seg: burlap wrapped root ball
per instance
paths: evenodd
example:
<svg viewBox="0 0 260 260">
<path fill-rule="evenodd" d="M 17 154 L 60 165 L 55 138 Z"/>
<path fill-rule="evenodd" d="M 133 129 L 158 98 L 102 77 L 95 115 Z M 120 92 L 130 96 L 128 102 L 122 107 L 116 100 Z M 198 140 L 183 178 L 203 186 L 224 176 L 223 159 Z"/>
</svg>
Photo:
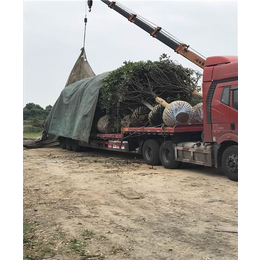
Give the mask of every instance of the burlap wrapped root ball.
<svg viewBox="0 0 260 260">
<path fill-rule="evenodd" d="M 102 116 L 98 121 L 97 124 L 97 128 L 99 132 L 104 133 L 110 133 L 112 130 L 112 119 L 111 115 L 104 115 L 106 116 Z"/>
<path fill-rule="evenodd" d="M 203 122 L 203 104 L 202 102 L 200 103 L 196 104 L 198 105 L 193 106 L 193 113 L 191 119 L 191 124 L 202 124 Z"/>
<path fill-rule="evenodd" d="M 127 115 L 123 117 L 121 121 L 121 126 L 124 127 L 129 127 L 131 122 L 131 115 Z"/>
<path fill-rule="evenodd" d="M 172 127 L 176 125 L 185 124 L 189 124 L 191 119 L 192 114 L 193 112 L 192 107 L 188 102 L 179 100 L 171 102 L 170 104 L 166 102 L 166 101 L 159 97 L 156 97 L 156 102 L 160 104 L 165 107 L 163 114 L 163 121 L 166 126 Z"/>
<path fill-rule="evenodd" d="M 148 115 L 150 110 L 146 107 L 145 106 L 141 106 L 141 107 L 136 108 L 131 115 L 124 116 L 120 121 L 118 126 L 117 124 L 117 120 L 111 115 L 107 115 L 103 116 L 98 120 L 97 124 L 97 128 L 99 132 L 104 133 L 109 133 L 119 131 L 121 127 L 138 127 L 147 126 L 148 122 Z"/>
<path fill-rule="evenodd" d="M 146 126 L 148 123 L 148 115 L 150 110 L 146 107 L 145 106 L 141 106 L 134 110 L 133 114 L 131 115 L 130 122 L 130 126 L 135 127 L 139 127 Z"/>
<path fill-rule="evenodd" d="M 185 124 L 189 124 L 192 115 L 193 109 L 192 111 L 192 107 L 188 102 L 182 101 L 175 101 L 171 103 L 164 109 L 163 116 L 163 121 L 165 124 L 166 125 L 171 127 L 177 125 Z"/>
<path fill-rule="evenodd" d="M 148 123 L 148 114 L 150 110 L 146 107 L 143 106 L 136 108 L 131 115 L 127 115 L 122 118 L 121 122 L 121 126 L 124 127 L 139 127 L 146 126 Z"/>
</svg>

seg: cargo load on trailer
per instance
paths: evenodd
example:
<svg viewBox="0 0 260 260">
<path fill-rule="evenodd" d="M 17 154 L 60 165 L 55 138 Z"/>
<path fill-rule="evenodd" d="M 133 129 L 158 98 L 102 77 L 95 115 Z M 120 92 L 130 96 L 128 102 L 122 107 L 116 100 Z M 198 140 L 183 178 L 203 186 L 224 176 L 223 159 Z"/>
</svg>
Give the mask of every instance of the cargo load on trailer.
<svg viewBox="0 0 260 260">
<path fill-rule="evenodd" d="M 128 62 L 118 69 L 114 71 L 105 73 L 75 82 L 65 87 L 54 105 L 45 123 L 44 131 L 50 135 L 60 136 L 77 140 L 88 142 L 90 133 L 119 133 L 122 126 L 122 120 L 129 116 L 129 126 L 137 127 L 154 126 L 148 119 L 149 113 L 151 118 L 156 115 L 157 111 L 152 110 L 156 106 L 156 102 L 163 100 L 163 105 L 167 104 L 167 109 L 161 109 L 161 119 L 158 125 L 173 126 L 179 124 L 189 124 L 191 119 L 192 111 L 192 107 L 188 102 L 180 100 L 180 98 L 194 102 L 192 94 L 196 89 L 200 74 L 191 69 L 187 69 L 173 62 L 168 57 L 156 62 L 149 61 L 145 62 Z M 169 100 L 170 104 L 157 96 L 159 94 L 167 100 Z M 161 75 L 157 75 L 160 71 Z"/>
<path fill-rule="evenodd" d="M 102 81 L 109 73 L 102 73 L 102 74 L 92 77 L 78 81 L 67 86 L 63 89 L 59 97 L 55 103 L 47 119 L 46 119 L 44 131 L 48 134 L 59 136 L 67 137 L 72 139 L 88 141 L 91 130 L 93 119 L 94 117 L 100 89 L 102 86 Z"/>
</svg>

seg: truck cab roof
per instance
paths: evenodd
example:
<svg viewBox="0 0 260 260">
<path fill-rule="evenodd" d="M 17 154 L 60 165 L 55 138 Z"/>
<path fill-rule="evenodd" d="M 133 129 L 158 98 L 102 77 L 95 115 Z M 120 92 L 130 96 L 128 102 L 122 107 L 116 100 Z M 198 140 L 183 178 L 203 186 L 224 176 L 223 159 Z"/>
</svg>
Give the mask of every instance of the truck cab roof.
<svg viewBox="0 0 260 260">
<path fill-rule="evenodd" d="M 230 63 L 234 62 L 238 62 L 238 56 L 211 56 L 213 57 L 208 57 L 206 60 L 205 66 L 215 66 L 217 65 Z"/>
<path fill-rule="evenodd" d="M 206 58 L 206 65 L 204 69 L 203 78 L 203 82 L 208 82 L 225 79 L 234 77 L 238 77 L 238 56 L 215 56 L 211 57 Z"/>
</svg>

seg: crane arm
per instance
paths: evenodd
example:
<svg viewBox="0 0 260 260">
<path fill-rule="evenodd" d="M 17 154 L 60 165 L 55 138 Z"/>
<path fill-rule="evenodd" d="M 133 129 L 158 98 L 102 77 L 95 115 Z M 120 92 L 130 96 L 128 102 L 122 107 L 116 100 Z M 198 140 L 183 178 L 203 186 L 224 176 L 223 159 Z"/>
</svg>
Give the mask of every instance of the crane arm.
<svg viewBox="0 0 260 260">
<path fill-rule="evenodd" d="M 185 44 L 180 42 L 175 38 L 168 33 L 166 32 L 160 27 L 152 24 L 143 18 L 138 16 L 138 15 L 133 13 L 123 6 L 113 1 L 104 0 L 100 0 L 104 3 L 109 7 L 117 12 L 142 29 L 148 33 L 153 37 L 160 41 L 172 49 L 176 52 L 192 62 L 198 66 L 203 69 L 205 66 L 205 58 L 204 58 L 199 54 L 189 49 L 189 46 Z"/>
</svg>

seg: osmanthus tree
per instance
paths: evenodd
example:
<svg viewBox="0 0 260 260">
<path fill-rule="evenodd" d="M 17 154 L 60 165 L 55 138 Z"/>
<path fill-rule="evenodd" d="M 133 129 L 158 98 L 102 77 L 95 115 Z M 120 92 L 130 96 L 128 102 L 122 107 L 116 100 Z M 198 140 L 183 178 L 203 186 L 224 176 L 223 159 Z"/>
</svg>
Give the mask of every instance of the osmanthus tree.
<svg viewBox="0 0 260 260">
<path fill-rule="evenodd" d="M 140 62 L 125 61 L 123 65 L 109 74 L 103 81 L 103 85 L 101 89 L 98 104 L 98 108 L 116 118 L 121 118 L 132 112 L 137 108 L 144 105 L 150 107 L 156 106 L 155 98 L 158 97 L 162 98 L 169 103 L 176 100 L 181 100 L 189 102 L 193 105 L 201 101 L 192 95 L 194 90 L 200 91 L 198 84 L 201 77 L 201 73 L 189 68 L 185 68 L 181 65 L 174 62 L 165 54 L 160 56 L 159 61 L 138 61 Z"/>
</svg>

